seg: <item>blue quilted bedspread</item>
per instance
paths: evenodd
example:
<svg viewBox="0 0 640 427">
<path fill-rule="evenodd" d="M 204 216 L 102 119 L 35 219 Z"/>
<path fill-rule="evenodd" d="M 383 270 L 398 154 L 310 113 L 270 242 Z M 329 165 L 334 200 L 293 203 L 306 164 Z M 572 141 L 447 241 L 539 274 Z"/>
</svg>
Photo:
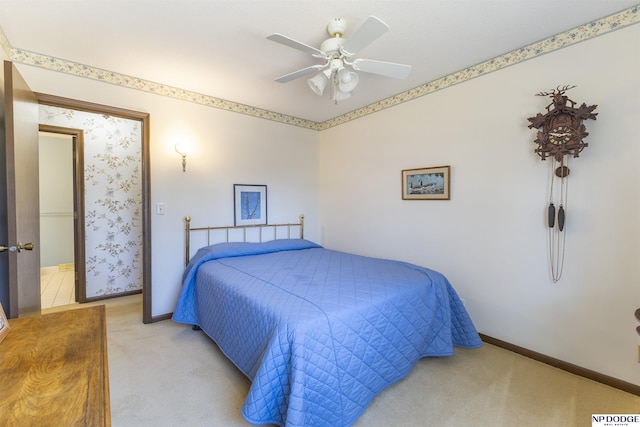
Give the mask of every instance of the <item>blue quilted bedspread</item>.
<svg viewBox="0 0 640 427">
<path fill-rule="evenodd" d="M 406 263 L 359 256 L 325 249 L 309 241 L 293 239 L 259 243 L 234 243 L 215 245 L 200 249 L 184 272 L 184 283 L 173 317 L 176 322 L 199 325 L 231 360 L 253 382 L 241 412 L 248 422 L 256 424 L 277 424 L 283 426 L 348 426 L 354 423 L 376 394 L 389 385 L 407 375 L 421 357 L 453 355 L 453 345 L 472 348 L 481 346 L 481 341 L 463 305 L 447 279 L 438 272 Z"/>
</svg>

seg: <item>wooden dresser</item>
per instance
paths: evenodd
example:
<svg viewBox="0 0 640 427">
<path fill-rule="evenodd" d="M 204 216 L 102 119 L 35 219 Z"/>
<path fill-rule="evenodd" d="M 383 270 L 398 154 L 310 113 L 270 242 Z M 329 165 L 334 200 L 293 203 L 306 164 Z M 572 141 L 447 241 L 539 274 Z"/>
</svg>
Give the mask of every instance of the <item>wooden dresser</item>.
<svg viewBox="0 0 640 427">
<path fill-rule="evenodd" d="M 110 426 L 110 409 L 105 306 L 101 305 L 86 308 L 9 320 L 11 331 L 0 344 L 0 426 Z"/>
</svg>

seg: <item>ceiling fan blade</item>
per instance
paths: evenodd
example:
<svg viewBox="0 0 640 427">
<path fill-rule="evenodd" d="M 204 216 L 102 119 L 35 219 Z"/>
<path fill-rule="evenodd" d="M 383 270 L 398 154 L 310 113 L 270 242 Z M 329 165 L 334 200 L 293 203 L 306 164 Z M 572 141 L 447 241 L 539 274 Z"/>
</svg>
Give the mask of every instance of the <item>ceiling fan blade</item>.
<svg viewBox="0 0 640 427">
<path fill-rule="evenodd" d="M 389 30 L 389 26 L 375 16 L 369 16 L 365 22 L 354 32 L 347 38 L 343 46 L 344 51 L 351 55 L 356 53 L 368 45 Z"/>
<path fill-rule="evenodd" d="M 394 78 L 403 79 L 409 75 L 412 69 L 410 65 L 401 64 L 381 61 L 366 59 L 357 59 L 353 61 L 352 65 L 355 70 Z"/>
<path fill-rule="evenodd" d="M 320 71 L 325 66 L 317 64 L 285 75 L 284 75 L 274 80 L 280 83 L 285 83 L 292 80 L 311 74 L 315 73 Z"/>
<path fill-rule="evenodd" d="M 324 58 L 325 54 L 320 50 L 308 45 L 290 38 L 279 33 L 275 33 L 267 37 L 267 39 L 271 40 L 284 45 L 301 51 L 316 56 Z"/>
</svg>

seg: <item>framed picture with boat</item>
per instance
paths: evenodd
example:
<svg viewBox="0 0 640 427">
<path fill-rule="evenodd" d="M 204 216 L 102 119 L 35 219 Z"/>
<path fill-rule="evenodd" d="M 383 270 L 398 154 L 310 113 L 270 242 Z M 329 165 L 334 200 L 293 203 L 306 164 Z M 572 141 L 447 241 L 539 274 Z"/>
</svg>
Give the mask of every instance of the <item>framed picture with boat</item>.
<svg viewBox="0 0 640 427">
<path fill-rule="evenodd" d="M 402 170 L 402 200 L 450 200 L 450 166 L 439 166 L 437 167 L 430 167 L 415 169 Z"/>
</svg>

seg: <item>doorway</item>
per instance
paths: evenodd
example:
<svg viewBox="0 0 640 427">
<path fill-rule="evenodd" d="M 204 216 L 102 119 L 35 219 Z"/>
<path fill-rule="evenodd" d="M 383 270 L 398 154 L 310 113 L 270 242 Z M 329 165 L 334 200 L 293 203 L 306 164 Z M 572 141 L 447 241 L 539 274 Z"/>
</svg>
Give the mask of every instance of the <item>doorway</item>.
<svg viewBox="0 0 640 427">
<path fill-rule="evenodd" d="M 144 324 L 163 319 L 153 319 L 151 307 L 151 249 L 149 195 L 149 114 L 54 96 L 40 93 L 36 93 L 40 108 L 40 126 L 65 127 L 81 130 L 77 137 L 87 139 L 76 143 L 84 152 L 77 152 L 76 159 L 83 159 L 84 165 L 80 168 L 76 160 L 77 181 L 83 185 L 83 191 L 77 193 L 77 206 L 84 210 L 77 217 L 84 220 L 81 228 L 84 232 L 83 245 L 76 244 L 76 249 L 82 249 L 80 268 L 76 269 L 79 274 L 84 274 L 84 295 L 87 302 L 142 292 L 142 311 Z M 76 220 L 76 228 L 81 227 Z M 82 292 L 78 299 L 82 302 Z"/>
<path fill-rule="evenodd" d="M 40 230 L 41 237 L 40 276 L 41 308 L 44 309 L 86 301 L 86 286 L 84 268 L 84 248 L 83 169 L 83 132 L 79 129 L 73 129 L 44 125 L 40 125 L 39 140 Z"/>
<path fill-rule="evenodd" d="M 117 121 L 121 118 L 133 119 L 137 128 L 138 142 L 134 144 L 140 152 L 134 168 L 139 184 L 135 212 L 139 230 L 132 240 L 136 245 L 136 262 L 141 274 L 137 274 L 136 287 L 143 289 L 131 292 L 142 293 L 142 319 L 145 324 L 164 318 L 153 318 L 151 306 L 151 237 L 149 196 L 150 192 L 149 169 L 149 114 L 63 98 L 47 94 L 33 93 L 10 61 L 4 61 L 4 73 L 0 73 L 2 80 L 0 87 L 0 123 L 4 124 L 5 131 L 0 133 L 0 158 L 6 165 L 6 173 L 0 177 L 0 216 L 6 219 L 6 224 L 0 224 L 0 253 L 5 253 L 0 258 L 0 301 L 8 307 L 8 318 L 40 313 L 40 246 L 38 156 L 38 123 L 54 126 L 66 126 L 84 129 L 92 120 L 85 121 L 78 126 L 71 126 L 61 123 L 51 123 L 52 115 L 42 116 L 42 105 L 61 107 L 65 110 L 63 114 L 73 116 L 78 111 L 93 112 L 106 121 Z M 89 262 L 92 266 L 101 267 L 105 264 L 102 257 L 83 255 L 87 262 L 78 271 L 89 271 Z M 113 233 L 107 233 L 106 238 L 96 246 L 100 249 L 113 247 Z M 103 161 L 113 160 L 109 148 L 120 145 L 111 144 L 102 155 L 88 155 Z M 115 266 L 124 268 L 122 276 L 130 276 L 127 263 L 118 261 Z M 78 201 L 79 206 L 94 206 L 101 201 L 86 200 Z M 114 223 L 122 226 L 128 231 L 129 222 L 118 217 Z M 112 279 L 108 276 L 104 282 L 111 290 L 118 277 Z M 113 293 L 105 292 L 91 299 L 102 299 L 111 297 Z M 118 180 L 123 175 L 116 173 L 108 175 Z M 93 147 L 93 131 L 90 135 Z M 78 158 L 87 157 L 86 153 Z M 114 136 L 120 133 L 117 129 Z"/>
</svg>

